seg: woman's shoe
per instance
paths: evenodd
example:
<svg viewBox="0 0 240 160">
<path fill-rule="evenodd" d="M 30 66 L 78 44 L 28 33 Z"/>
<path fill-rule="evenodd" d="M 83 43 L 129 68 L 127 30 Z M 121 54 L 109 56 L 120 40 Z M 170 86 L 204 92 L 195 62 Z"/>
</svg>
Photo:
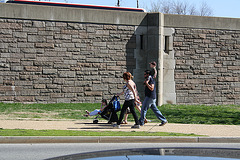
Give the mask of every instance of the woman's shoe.
<svg viewBox="0 0 240 160">
<path fill-rule="evenodd" d="M 123 124 L 128 124 L 127 121 L 124 120 L 120 123 Z"/>
<path fill-rule="evenodd" d="M 120 125 L 114 124 L 113 127 L 115 129 L 120 129 Z"/>
<path fill-rule="evenodd" d="M 135 123 L 135 125 L 130 128 L 133 128 L 140 129 L 140 125 L 136 125 Z"/>
</svg>

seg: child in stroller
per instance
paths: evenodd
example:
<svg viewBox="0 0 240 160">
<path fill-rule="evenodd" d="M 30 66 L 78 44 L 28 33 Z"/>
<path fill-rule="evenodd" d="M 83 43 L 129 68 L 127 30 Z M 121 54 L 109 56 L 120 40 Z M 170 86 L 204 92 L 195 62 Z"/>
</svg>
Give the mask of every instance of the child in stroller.
<svg viewBox="0 0 240 160">
<path fill-rule="evenodd" d="M 100 116 L 105 119 L 108 120 L 109 125 L 110 124 L 114 122 L 117 122 L 118 120 L 117 112 L 121 109 L 120 106 L 120 104 L 117 96 L 113 96 L 108 105 L 104 108 L 102 112 L 98 113 L 100 114 L 98 115 L 94 118 L 93 123 L 96 123 L 94 124 L 98 123 L 98 119 L 96 119 Z M 118 103 L 118 105 L 117 105 L 114 104 Z M 117 106 L 119 107 L 117 109 L 116 105 Z"/>
<path fill-rule="evenodd" d="M 107 100 L 105 99 L 102 100 L 101 108 L 99 109 L 95 109 L 94 111 L 90 112 L 87 110 L 84 112 L 88 113 L 84 115 L 85 117 L 98 115 L 99 114 L 103 112 L 104 108 L 108 107 L 107 106 Z"/>
</svg>

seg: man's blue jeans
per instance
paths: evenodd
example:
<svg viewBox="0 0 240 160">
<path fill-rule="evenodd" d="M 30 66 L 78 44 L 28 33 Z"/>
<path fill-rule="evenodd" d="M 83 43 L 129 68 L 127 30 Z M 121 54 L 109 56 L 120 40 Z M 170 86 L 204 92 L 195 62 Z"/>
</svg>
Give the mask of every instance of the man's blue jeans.
<svg viewBox="0 0 240 160">
<path fill-rule="evenodd" d="M 148 109 L 151 108 L 152 110 L 155 114 L 158 119 L 164 122 L 168 121 L 166 119 L 159 110 L 156 105 L 156 99 L 153 99 L 149 97 L 145 97 L 141 110 L 141 116 L 139 120 L 140 124 L 140 125 L 144 125 L 144 120 Z"/>
</svg>

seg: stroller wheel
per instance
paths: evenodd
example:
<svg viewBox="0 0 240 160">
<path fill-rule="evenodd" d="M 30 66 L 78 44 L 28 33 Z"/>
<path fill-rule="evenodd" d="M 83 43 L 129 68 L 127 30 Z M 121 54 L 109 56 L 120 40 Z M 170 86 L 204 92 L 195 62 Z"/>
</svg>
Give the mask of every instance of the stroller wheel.
<svg viewBox="0 0 240 160">
<path fill-rule="evenodd" d="M 98 119 L 94 119 L 93 122 L 95 124 L 99 123 L 98 122 Z"/>
</svg>

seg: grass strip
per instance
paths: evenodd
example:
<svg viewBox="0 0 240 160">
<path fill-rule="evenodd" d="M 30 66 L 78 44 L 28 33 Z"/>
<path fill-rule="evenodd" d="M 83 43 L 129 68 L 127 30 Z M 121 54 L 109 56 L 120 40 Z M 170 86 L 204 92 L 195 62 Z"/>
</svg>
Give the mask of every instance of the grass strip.
<svg viewBox="0 0 240 160">
<path fill-rule="evenodd" d="M 147 132 L 139 131 L 141 132 L 136 131 L 126 132 L 121 131 L 117 132 L 107 131 L 84 131 L 64 130 L 42 130 L 22 129 L 0 129 L 0 136 L 194 136 L 201 136 L 203 135 L 188 134 L 178 133 L 158 132 Z"/>
<path fill-rule="evenodd" d="M 167 119 L 169 123 L 195 124 L 212 124 L 235 125 L 240 125 L 240 105 L 179 105 L 165 104 L 167 105 L 157 106 L 162 113 Z M 100 103 L 66 103 L 44 104 L 32 104 L 10 103 L 0 103 L 0 115 L 12 118 L 18 118 L 43 119 L 71 119 L 75 120 L 84 119 L 93 119 L 94 117 L 87 118 L 83 116 L 86 110 L 92 111 L 101 107 Z M 147 118 L 155 122 L 160 122 L 150 108 L 147 113 Z M 127 121 L 134 121 L 131 113 Z M 136 111 L 139 118 L 140 113 Z M 117 113 L 120 114 L 120 112 Z"/>
</svg>

